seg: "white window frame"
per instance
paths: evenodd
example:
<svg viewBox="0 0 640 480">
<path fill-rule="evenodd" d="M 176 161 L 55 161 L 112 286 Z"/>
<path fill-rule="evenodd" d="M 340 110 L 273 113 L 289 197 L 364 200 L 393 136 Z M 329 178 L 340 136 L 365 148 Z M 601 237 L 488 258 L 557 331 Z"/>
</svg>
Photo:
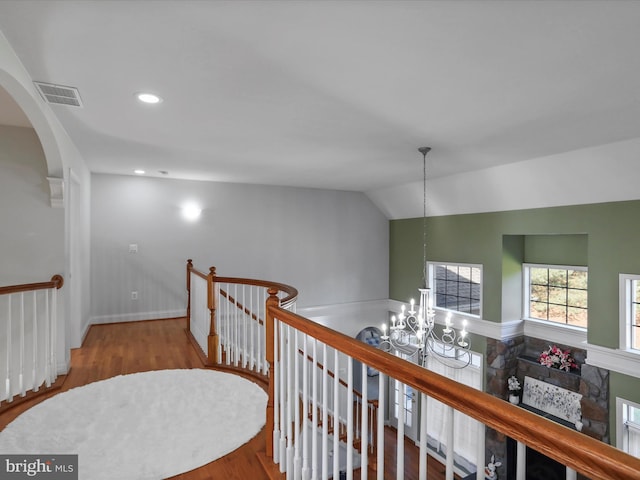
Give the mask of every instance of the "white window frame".
<svg viewBox="0 0 640 480">
<path fill-rule="evenodd" d="M 535 318 L 530 316 L 530 268 L 541 268 L 565 270 L 569 270 L 586 271 L 588 274 L 588 267 L 582 266 L 555 265 L 547 264 L 523 263 L 523 291 L 522 318 L 526 321 L 540 323 L 544 325 L 552 325 L 563 329 L 574 330 L 581 332 L 586 332 L 589 328 L 570 324 L 551 321 L 550 320 Z"/>
<path fill-rule="evenodd" d="M 483 264 L 477 264 L 453 262 L 443 262 L 433 261 L 427 263 L 428 279 L 428 283 L 432 290 L 433 296 L 434 297 L 433 304 L 434 310 L 445 312 L 451 312 L 457 316 L 464 318 L 475 319 L 482 318 L 483 310 Z M 479 314 L 473 314 L 436 306 L 436 290 L 435 267 L 440 265 L 447 266 L 466 267 L 479 269 L 480 273 L 479 292 Z"/>
<path fill-rule="evenodd" d="M 629 407 L 640 409 L 640 404 L 618 397 L 616 397 L 616 447 L 624 452 L 629 453 L 629 437 L 628 433 L 631 428 L 635 430 L 640 436 L 640 424 L 628 421 L 628 415 Z"/>
<path fill-rule="evenodd" d="M 633 347 L 632 330 L 633 314 L 631 305 L 633 298 L 633 290 L 632 288 L 634 280 L 640 282 L 640 275 L 636 274 L 619 274 L 619 303 L 620 307 L 619 314 L 619 333 L 620 335 L 619 348 L 633 355 L 640 355 L 640 345 Z"/>
</svg>

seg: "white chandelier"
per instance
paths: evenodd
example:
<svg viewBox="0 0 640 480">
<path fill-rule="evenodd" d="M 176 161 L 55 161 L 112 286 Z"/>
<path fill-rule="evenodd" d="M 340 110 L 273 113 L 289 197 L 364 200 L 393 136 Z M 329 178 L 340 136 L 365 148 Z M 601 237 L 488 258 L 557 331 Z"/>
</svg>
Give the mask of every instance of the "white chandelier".
<svg viewBox="0 0 640 480">
<path fill-rule="evenodd" d="M 454 368 L 463 368 L 469 365 L 471 359 L 470 348 L 466 328 L 466 320 L 462 321 L 463 327 L 458 333 L 452 326 L 451 313 L 446 317 L 444 327 L 439 332 L 435 327 L 435 311 L 433 305 L 433 293 L 427 282 L 426 235 L 426 156 L 431 147 L 421 147 L 417 150 L 423 154 L 423 288 L 419 288 L 420 295 L 419 306 L 411 299 L 408 311 L 403 304 L 399 316 L 392 315 L 388 333 L 386 323 L 382 325 L 381 348 L 392 353 L 400 352 L 409 357 L 416 357 L 416 363 L 425 366 L 427 357 L 431 356 L 442 363 Z"/>
</svg>

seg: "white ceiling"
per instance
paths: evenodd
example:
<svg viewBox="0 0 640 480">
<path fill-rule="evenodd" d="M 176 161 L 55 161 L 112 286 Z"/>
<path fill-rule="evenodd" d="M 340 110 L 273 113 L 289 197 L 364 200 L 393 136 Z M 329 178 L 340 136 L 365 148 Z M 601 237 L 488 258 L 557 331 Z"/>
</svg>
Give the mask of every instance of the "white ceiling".
<svg viewBox="0 0 640 480">
<path fill-rule="evenodd" d="M 424 144 L 434 148 L 428 157 L 429 175 L 437 177 L 640 137 L 640 1 L 268 1 L 5 1 L 0 2 L 0 28 L 34 80 L 78 87 L 84 108 L 51 106 L 93 172 L 132 174 L 134 168 L 144 168 L 153 176 L 166 169 L 171 177 L 365 191 L 410 182 L 422 177 L 422 157 L 416 149 Z M 165 99 L 159 106 L 143 106 L 134 99 L 135 91 L 153 90 Z"/>
</svg>

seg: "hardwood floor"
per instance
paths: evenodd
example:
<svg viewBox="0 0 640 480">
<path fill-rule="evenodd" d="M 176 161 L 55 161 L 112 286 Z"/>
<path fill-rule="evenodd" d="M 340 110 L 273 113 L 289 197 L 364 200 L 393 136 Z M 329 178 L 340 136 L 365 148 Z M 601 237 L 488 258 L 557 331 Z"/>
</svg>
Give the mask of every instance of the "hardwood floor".
<svg viewBox="0 0 640 480">
<path fill-rule="evenodd" d="M 185 334 L 186 320 L 182 318 L 91 326 L 81 348 L 73 350 L 71 354 L 71 369 L 61 389 L 50 394 L 37 397 L 0 413 L 0 430 L 25 410 L 56 393 L 118 375 L 162 369 L 189 368 L 203 368 L 200 358 Z M 258 453 L 265 451 L 265 433 L 263 429 L 252 440 L 228 455 L 195 470 L 173 477 L 172 480 L 262 480 L 283 477 L 277 473 L 277 468 L 272 469 L 271 475 L 267 475 L 258 458 Z M 417 448 L 407 440 L 405 447 L 405 480 L 417 479 L 418 471 Z M 395 478 L 395 448 L 388 448 L 385 455 L 385 478 Z M 429 480 L 444 480 L 443 466 L 429 458 Z M 395 444 L 394 432 L 388 428 L 386 445 Z M 375 478 L 375 472 L 370 471 L 369 478 Z M 354 478 L 360 478 L 358 471 Z"/>
</svg>

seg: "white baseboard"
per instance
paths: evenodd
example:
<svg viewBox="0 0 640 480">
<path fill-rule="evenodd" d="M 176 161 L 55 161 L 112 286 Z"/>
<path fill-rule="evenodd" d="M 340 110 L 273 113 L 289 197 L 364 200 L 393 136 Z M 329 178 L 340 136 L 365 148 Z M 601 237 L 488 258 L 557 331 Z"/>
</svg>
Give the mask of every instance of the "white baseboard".
<svg viewBox="0 0 640 480">
<path fill-rule="evenodd" d="M 111 315 L 92 316 L 90 320 L 90 325 L 95 324 L 102 324 L 151 320 L 182 317 L 186 316 L 186 310 L 172 310 L 168 311 L 160 311 Z"/>
</svg>

